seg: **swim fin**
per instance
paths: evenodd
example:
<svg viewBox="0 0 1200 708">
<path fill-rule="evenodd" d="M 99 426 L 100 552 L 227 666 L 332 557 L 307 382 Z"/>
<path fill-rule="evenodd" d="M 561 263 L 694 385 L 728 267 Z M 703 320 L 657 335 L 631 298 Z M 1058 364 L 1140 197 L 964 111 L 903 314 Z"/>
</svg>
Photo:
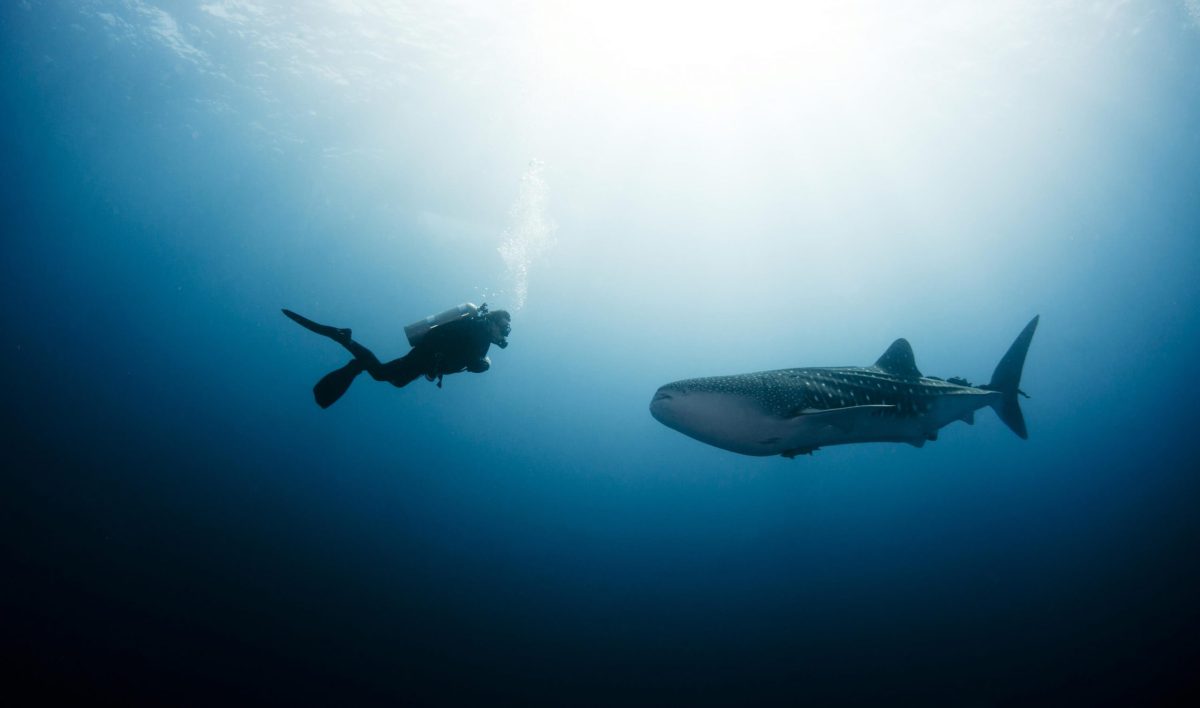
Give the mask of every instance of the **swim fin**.
<svg viewBox="0 0 1200 708">
<path fill-rule="evenodd" d="M 341 397 L 348 389 L 354 380 L 364 369 L 363 365 L 356 359 L 351 361 L 346 365 L 331 372 L 322 378 L 313 388 L 314 396 L 317 404 L 324 409 L 329 407 Z"/>
<path fill-rule="evenodd" d="M 298 324 L 315 333 L 325 336 L 342 343 L 351 339 L 351 330 L 348 328 L 338 328 L 331 326 L 319 324 L 287 309 L 282 309 L 283 314 Z"/>
</svg>

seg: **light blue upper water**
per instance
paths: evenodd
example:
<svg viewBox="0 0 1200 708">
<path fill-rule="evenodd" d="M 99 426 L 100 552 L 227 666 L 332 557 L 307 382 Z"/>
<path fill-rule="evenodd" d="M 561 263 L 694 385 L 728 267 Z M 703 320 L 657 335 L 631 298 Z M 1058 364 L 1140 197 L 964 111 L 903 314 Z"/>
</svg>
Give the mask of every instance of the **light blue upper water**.
<svg viewBox="0 0 1200 708">
<path fill-rule="evenodd" d="M 72 3 L 24 0 L 0 8 L 4 159 L 2 279 L 7 515 L 15 526 L 3 545 L 17 624 L 9 640 L 32 682 L 160 702 L 173 695 L 307 698 L 314 701 L 869 701 L 947 703 L 1160 701 L 1185 684 L 1197 614 L 1196 416 L 1200 250 L 1200 6 L 1193 2 L 827 4 L 789 5 L 302 2 L 102 0 Z M 695 442 L 657 423 L 646 410 L 656 387 L 677 379 L 800 366 L 869 365 L 896 337 L 908 337 L 924 374 L 983 381 L 1032 315 L 1042 315 L 1022 379 L 1030 440 L 1021 442 L 988 410 L 922 449 L 890 444 L 834 447 L 794 460 L 742 457 Z M 279 307 L 346 328 L 384 359 L 405 353 L 404 324 L 468 299 L 511 310 L 514 331 L 489 372 L 397 389 L 362 378 L 328 411 L 312 404 L 311 384 L 348 359 L 339 347 L 286 321 Z"/>
</svg>

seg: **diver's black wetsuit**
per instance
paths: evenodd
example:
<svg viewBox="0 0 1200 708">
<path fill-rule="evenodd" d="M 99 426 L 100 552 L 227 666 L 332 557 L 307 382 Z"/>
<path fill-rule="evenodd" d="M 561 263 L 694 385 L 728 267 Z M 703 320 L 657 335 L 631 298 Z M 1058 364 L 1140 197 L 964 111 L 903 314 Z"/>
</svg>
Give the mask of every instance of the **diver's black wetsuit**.
<svg viewBox="0 0 1200 708">
<path fill-rule="evenodd" d="M 352 364 L 358 364 L 376 380 L 389 382 L 398 387 L 402 387 L 423 375 L 433 379 L 444 375 L 466 371 L 477 373 L 485 372 L 491 365 L 486 356 L 491 343 L 488 322 L 481 318 L 468 318 L 447 323 L 433 328 L 407 355 L 386 363 L 381 363 L 374 354 L 362 345 L 351 340 L 343 345 L 356 357 Z"/>
<path fill-rule="evenodd" d="M 501 311 L 454 321 L 434 327 L 407 355 L 383 364 L 369 349 L 351 339 L 351 330 L 319 324 L 284 308 L 285 315 L 305 328 L 334 340 L 351 352 L 356 357 L 344 366 L 326 375 L 314 387 L 316 402 L 324 409 L 341 397 L 358 375 L 366 370 L 375 380 L 388 382 L 401 388 L 421 376 L 437 381 L 440 388 L 442 376 L 463 371 L 482 373 L 491 367 L 486 355 L 492 342 L 503 348 L 507 345 L 508 313 Z M 498 316 L 504 320 L 500 326 L 489 320 Z M 499 327 L 498 333 L 493 335 L 493 327 Z"/>
</svg>

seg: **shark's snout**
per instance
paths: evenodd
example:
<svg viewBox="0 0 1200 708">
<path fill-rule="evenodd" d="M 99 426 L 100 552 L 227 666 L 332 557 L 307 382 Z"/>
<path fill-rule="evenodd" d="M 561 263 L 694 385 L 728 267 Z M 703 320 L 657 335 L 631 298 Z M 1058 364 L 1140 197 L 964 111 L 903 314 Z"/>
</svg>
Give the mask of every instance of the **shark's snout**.
<svg viewBox="0 0 1200 708">
<path fill-rule="evenodd" d="M 686 386 L 686 382 L 674 382 L 662 386 L 656 391 L 650 402 L 650 411 L 653 417 L 661 423 L 676 430 L 681 430 L 681 426 L 686 426 L 693 414 L 694 400 L 693 392 Z"/>
<path fill-rule="evenodd" d="M 680 393 L 680 392 L 669 385 L 658 388 L 650 403 L 650 411 L 653 417 L 663 423 L 670 425 L 667 421 L 672 418 L 671 411 Z"/>
<path fill-rule="evenodd" d="M 659 388 L 652 397 L 649 408 L 652 415 L 658 422 L 685 435 L 718 447 L 755 455 L 765 454 L 759 441 L 774 435 L 774 418 L 765 411 L 757 400 L 738 389 L 735 381 L 727 377 L 714 377 L 706 379 L 692 379 L 670 383 Z"/>
</svg>

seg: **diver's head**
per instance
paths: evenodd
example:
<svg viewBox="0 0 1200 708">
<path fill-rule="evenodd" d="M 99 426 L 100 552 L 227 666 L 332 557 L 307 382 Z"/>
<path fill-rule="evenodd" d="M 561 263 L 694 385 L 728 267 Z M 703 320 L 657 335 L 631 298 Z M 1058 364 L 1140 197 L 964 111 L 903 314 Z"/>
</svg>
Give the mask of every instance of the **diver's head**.
<svg viewBox="0 0 1200 708">
<path fill-rule="evenodd" d="M 503 310 L 498 310 L 487 313 L 486 318 L 489 325 L 489 331 L 492 342 L 502 348 L 507 347 L 507 337 L 511 331 L 511 319 L 509 313 Z"/>
</svg>

